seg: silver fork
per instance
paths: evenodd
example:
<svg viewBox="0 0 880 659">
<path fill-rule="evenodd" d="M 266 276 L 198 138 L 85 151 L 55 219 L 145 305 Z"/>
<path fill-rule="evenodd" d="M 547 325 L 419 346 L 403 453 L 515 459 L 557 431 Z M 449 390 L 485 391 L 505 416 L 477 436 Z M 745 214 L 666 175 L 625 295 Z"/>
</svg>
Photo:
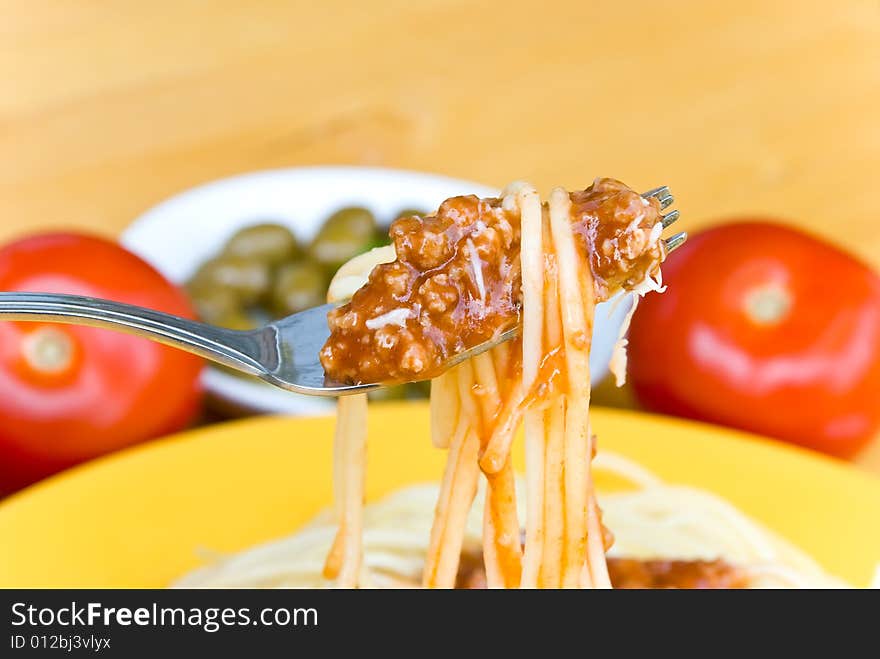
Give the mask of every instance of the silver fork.
<svg viewBox="0 0 880 659">
<path fill-rule="evenodd" d="M 318 358 L 319 351 L 329 336 L 327 313 L 337 305 L 331 304 L 315 307 L 273 322 L 261 328 L 245 331 L 227 329 L 132 305 L 95 298 L 65 294 L 0 292 L 0 321 L 48 321 L 105 328 L 141 336 L 200 356 L 228 367 L 257 377 L 277 387 L 302 394 L 324 396 L 337 396 L 364 392 L 383 386 L 377 383 L 352 385 L 328 382 Z M 449 362 L 450 366 L 512 338 L 518 334 L 518 328 L 514 328 L 457 356 Z M 669 189 L 664 186 L 642 194 L 644 198 L 656 197 L 662 209 L 668 208 L 674 201 Z M 686 233 L 679 232 L 664 241 L 668 251 L 674 250 L 686 240 Z M 661 217 L 664 229 L 678 219 L 679 211 L 673 210 Z"/>
</svg>

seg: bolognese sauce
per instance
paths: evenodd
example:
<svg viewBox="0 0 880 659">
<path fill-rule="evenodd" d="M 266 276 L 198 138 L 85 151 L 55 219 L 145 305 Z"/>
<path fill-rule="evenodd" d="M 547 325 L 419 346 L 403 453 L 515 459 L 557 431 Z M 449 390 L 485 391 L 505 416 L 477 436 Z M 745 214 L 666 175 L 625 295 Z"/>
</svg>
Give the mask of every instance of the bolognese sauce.
<svg viewBox="0 0 880 659">
<path fill-rule="evenodd" d="M 519 324 L 522 302 L 520 260 L 520 221 L 518 209 L 508 207 L 498 198 L 481 199 L 473 195 L 448 198 L 434 215 L 404 217 L 393 222 L 390 231 L 397 259 L 374 268 L 366 285 L 355 293 L 350 302 L 332 311 L 328 317 L 331 334 L 319 355 L 326 374 L 333 380 L 350 383 L 397 382 L 435 378 L 453 357 Z M 577 246 L 591 266 L 597 302 L 608 299 L 621 289 L 631 289 L 657 270 L 665 255 L 660 235 L 662 229 L 659 202 L 645 198 L 615 179 L 599 178 L 588 189 L 571 193 L 570 217 Z"/>
<path fill-rule="evenodd" d="M 608 557 L 607 564 L 612 586 L 617 589 L 742 589 L 748 586 L 748 576 L 740 569 L 722 560 L 697 560 L 641 559 L 618 557 Z M 456 584 L 457 589 L 486 589 L 486 577 L 481 554 L 472 552 L 463 552 Z"/>
</svg>

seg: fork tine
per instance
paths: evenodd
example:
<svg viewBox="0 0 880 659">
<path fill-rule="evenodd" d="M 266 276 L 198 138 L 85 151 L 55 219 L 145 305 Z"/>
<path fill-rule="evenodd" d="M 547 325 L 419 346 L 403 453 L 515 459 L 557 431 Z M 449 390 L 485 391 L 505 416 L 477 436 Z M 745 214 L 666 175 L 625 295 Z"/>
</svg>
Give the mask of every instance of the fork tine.
<svg viewBox="0 0 880 659">
<path fill-rule="evenodd" d="M 677 210 L 673 210 L 665 215 L 661 215 L 662 225 L 664 229 L 668 227 L 678 219 L 681 213 Z"/>
<path fill-rule="evenodd" d="M 666 195 L 670 194 L 668 186 L 660 186 L 644 193 L 643 192 L 641 196 L 645 198 L 666 196 Z"/>
<path fill-rule="evenodd" d="M 687 232 L 679 232 L 664 241 L 665 245 L 667 249 L 667 252 L 671 252 L 679 247 L 686 241 L 687 237 Z"/>
<path fill-rule="evenodd" d="M 674 203 L 674 198 L 669 189 L 668 186 L 662 186 L 641 194 L 642 198 L 650 198 L 652 197 L 657 199 L 660 205 L 661 210 L 666 209 Z"/>
</svg>

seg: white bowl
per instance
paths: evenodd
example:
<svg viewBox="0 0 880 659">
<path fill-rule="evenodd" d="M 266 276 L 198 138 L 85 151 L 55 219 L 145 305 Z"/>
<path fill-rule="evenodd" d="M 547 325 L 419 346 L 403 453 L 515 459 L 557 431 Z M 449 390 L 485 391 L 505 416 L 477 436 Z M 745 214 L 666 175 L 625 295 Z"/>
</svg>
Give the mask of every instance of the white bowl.
<svg viewBox="0 0 880 659">
<path fill-rule="evenodd" d="M 378 168 L 325 166 L 261 171 L 219 180 L 183 192 L 159 204 L 136 219 L 120 238 L 125 246 L 151 263 L 173 282 L 183 284 L 202 262 L 214 256 L 234 232 L 243 227 L 261 221 L 271 221 L 287 225 L 303 242 L 311 239 L 328 215 L 343 206 L 358 205 L 371 209 L 380 221 L 389 221 L 398 210 L 406 208 L 436 209 L 445 198 L 461 194 L 498 195 L 496 189 L 479 184 L 431 174 Z M 204 383 L 209 393 L 230 407 L 249 411 L 306 415 L 326 413 L 332 409 L 332 401 L 288 393 L 257 381 L 243 379 L 209 367 L 205 372 Z M 629 304 L 620 304 L 610 314 L 608 305 L 599 305 L 596 316 L 590 368 L 594 384 L 606 376 L 612 348 Z"/>
</svg>

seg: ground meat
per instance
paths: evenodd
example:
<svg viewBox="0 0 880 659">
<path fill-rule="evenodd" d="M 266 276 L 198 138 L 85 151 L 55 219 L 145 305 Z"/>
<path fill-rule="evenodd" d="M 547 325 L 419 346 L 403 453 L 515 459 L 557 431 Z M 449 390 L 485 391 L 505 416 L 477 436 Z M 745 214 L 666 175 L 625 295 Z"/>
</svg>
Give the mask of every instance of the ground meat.
<svg viewBox="0 0 880 659">
<path fill-rule="evenodd" d="M 393 222 L 390 232 L 398 260 L 374 267 L 367 284 L 354 294 L 350 302 L 332 311 L 328 317 L 331 335 L 321 352 L 320 359 L 330 380 L 349 383 L 394 382 L 427 379 L 440 373 L 449 359 L 521 322 L 520 221 L 518 212 L 503 208 L 500 199 L 463 196 L 446 200 L 434 215 L 405 217 Z M 614 179 L 598 179 L 589 189 L 571 194 L 571 218 L 578 246 L 591 264 L 598 302 L 607 298 L 622 287 L 632 288 L 657 268 L 664 255 L 658 231 L 659 206 L 655 199 L 647 200 Z"/>
<path fill-rule="evenodd" d="M 606 299 L 622 288 L 631 290 L 653 272 L 664 257 L 662 242 L 657 229 L 659 216 L 659 203 L 653 199 L 645 199 L 619 182 L 612 179 L 600 179 L 585 191 L 571 193 L 573 225 L 581 250 L 589 255 L 598 300 Z"/>
</svg>

